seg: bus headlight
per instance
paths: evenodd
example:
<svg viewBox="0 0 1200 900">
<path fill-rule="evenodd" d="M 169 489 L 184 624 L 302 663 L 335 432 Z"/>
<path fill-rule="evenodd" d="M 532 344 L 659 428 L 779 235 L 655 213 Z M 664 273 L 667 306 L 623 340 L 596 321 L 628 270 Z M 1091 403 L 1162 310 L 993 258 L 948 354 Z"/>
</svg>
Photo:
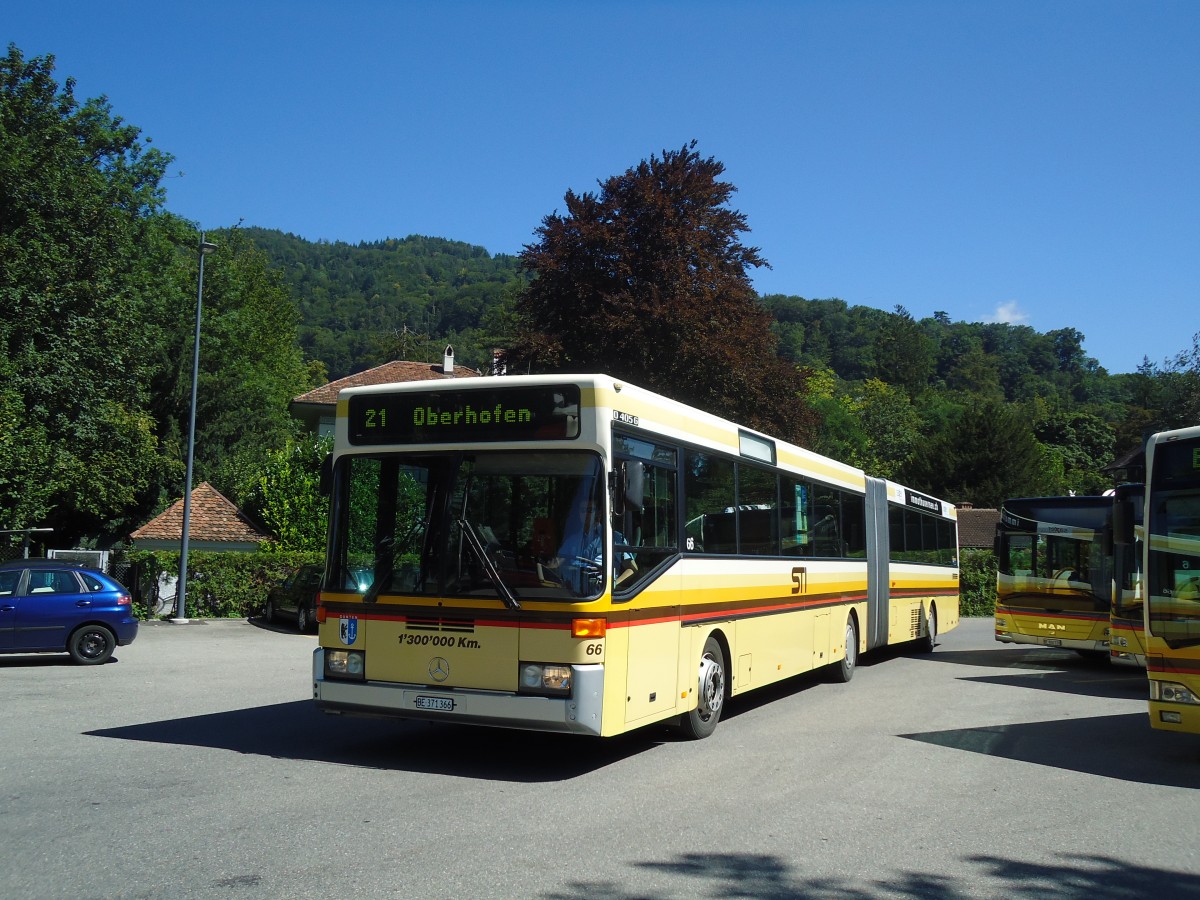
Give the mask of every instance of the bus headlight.
<svg viewBox="0 0 1200 900">
<path fill-rule="evenodd" d="M 1184 685 L 1179 683 L 1164 681 L 1151 680 L 1149 684 L 1150 690 L 1150 699 L 1155 701 L 1188 704 L 1200 704 L 1200 698 Z"/>
<path fill-rule="evenodd" d="M 572 683 L 572 668 L 566 665 L 533 663 L 521 663 L 519 670 L 519 685 L 522 692 L 565 695 L 570 694 Z"/>
<path fill-rule="evenodd" d="M 365 655 L 364 651 L 342 650 L 326 650 L 324 655 L 325 665 L 325 676 L 344 679 L 364 680 L 365 672 Z"/>
</svg>

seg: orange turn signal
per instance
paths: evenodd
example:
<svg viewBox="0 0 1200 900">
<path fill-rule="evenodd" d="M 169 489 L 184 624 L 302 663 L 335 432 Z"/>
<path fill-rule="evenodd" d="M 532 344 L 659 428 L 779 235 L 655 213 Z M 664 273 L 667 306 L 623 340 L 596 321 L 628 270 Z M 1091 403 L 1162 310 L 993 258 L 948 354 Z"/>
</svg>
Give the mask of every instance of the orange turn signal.
<svg viewBox="0 0 1200 900">
<path fill-rule="evenodd" d="M 327 612 L 321 601 L 322 599 L 320 595 L 318 595 L 316 609 L 316 620 L 318 624 L 323 624 L 326 620 L 327 616 Z"/>
<path fill-rule="evenodd" d="M 589 618 L 587 619 L 574 619 L 572 622 L 572 633 L 575 638 L 595 638 L 604 637 L 606 630 L 606 620 L 602 618 Z"/>
</svg>

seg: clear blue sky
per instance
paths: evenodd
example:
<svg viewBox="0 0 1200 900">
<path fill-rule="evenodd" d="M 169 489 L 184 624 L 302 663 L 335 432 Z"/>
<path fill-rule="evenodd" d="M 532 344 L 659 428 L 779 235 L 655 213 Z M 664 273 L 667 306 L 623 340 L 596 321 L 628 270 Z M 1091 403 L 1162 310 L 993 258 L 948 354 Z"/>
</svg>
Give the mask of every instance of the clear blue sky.
<svg viewBox="0 0 1200 900">
<path fill-rule="evenodd" d="M 470 242 L 495 253 L 518 253 L 569 188 L 584 192 L 652 155 L 697 139 L 699 153 L 722 161 L 756 245 L 774 268 L 755 272 L 756 289 L 890 309 L 903 304 L 917 319 L 944 310 L 953 320 L 1022 322 L 1041 332 L 1072 326 L 1085 333 L 1085 350 L 1111 372 L 1131 372 L 1146 356 L 1155 364 L 1191 348 L 1200 313 L 1200 3 L 1074 0 L 763 2 L 603 2 L 359 2 L 37 2 L 9 4 L 0 22 L 0 37 L 30 57 L 55 54 L 59 79 L 74 75 L 81 98 L 107 94 L 116 112 L 176 158 L 167 182 L 168 208 L 208 229 L 244 222 L 316 239 L 356 241 L 423 234 Z"/>
</svg>

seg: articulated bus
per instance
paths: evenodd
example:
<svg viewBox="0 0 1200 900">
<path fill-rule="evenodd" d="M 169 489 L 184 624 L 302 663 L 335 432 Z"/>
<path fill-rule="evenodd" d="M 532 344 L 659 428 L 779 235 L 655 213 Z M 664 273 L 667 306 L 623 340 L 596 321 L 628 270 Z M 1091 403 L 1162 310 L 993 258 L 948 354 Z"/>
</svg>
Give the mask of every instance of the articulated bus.
<svg viewBox="0 0 1200 900">
<path fill-rule="evenodd" d="M 364 714 L 607 736 L 654 723 L 669 723 L 691 739 L 711 734 L 729 697 L 817 668 L 848 682 L 862 653 L 897 643 L 928 651 L 959 619 L 956 513 L 952 505 L 604 375 L 482 377 L 346 389 L 337 399 L 327 569 L 318 611 L 319 643 L 313 658 L 314 701 L 327 713 Z"/>
<path fill-rule="evenodd" d="M 1146 447 L 1147 485 L 1144 518 L 1144 566 L 1146 586 L 1145 618 L 1150 723 L 1155 728 L 1200 734 L 1200 426 L 1152 435 Z"/>
<path fill-rule="evenodd" d="M 1145 666 L 1141 624 L 1140 560 L 1133 537 L 1142 499 L 1142 485 L 1124 485 L 1103 496 L 1076 496 L 1008 499 L 1003 504 L 996 537 L 997 579 L 995 639 L 1005 643 L 1024 643 L 1071 649 L 1083 655 L 1103 656 L 1120 665 Z"/>
</svg>

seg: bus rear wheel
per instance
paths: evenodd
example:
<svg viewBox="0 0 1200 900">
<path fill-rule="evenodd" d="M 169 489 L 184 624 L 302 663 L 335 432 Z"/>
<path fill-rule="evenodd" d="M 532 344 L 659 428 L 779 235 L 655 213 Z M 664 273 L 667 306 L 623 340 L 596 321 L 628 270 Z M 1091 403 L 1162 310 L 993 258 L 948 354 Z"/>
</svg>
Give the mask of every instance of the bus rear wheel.
<svg viewBox="0 0 1200 900">
<path fill-rule="evenodd" d="M 931 604 L 926 615 L 926 635 L 919 642 L 919 647 L 921 652 L 932 653 L 935 649 L 937 634 L 937 619 L 936 610 Z"/>
<path fill-rule="evenodd" d="M 833 680 L 840 683 L 848 683 L 852 678 L 857 665 L 858 649 L 858 638 L 855 617 L 852 615 L 847 618 L 845 638 L 845 655 L 841 660 L 831 666 Z"/>
<path fill-rule="evenodd" d="M 689 739 L 696 740 L 706 738 L 715 731 L 726 699 L 726 677 L 724 657 L 719 643 L 714 637 L 708 636 L 699 662 L 698 679 L 698 699 L 696 708 L 681 717 L 678 727 L 679 732 Z"/>
</svg>

